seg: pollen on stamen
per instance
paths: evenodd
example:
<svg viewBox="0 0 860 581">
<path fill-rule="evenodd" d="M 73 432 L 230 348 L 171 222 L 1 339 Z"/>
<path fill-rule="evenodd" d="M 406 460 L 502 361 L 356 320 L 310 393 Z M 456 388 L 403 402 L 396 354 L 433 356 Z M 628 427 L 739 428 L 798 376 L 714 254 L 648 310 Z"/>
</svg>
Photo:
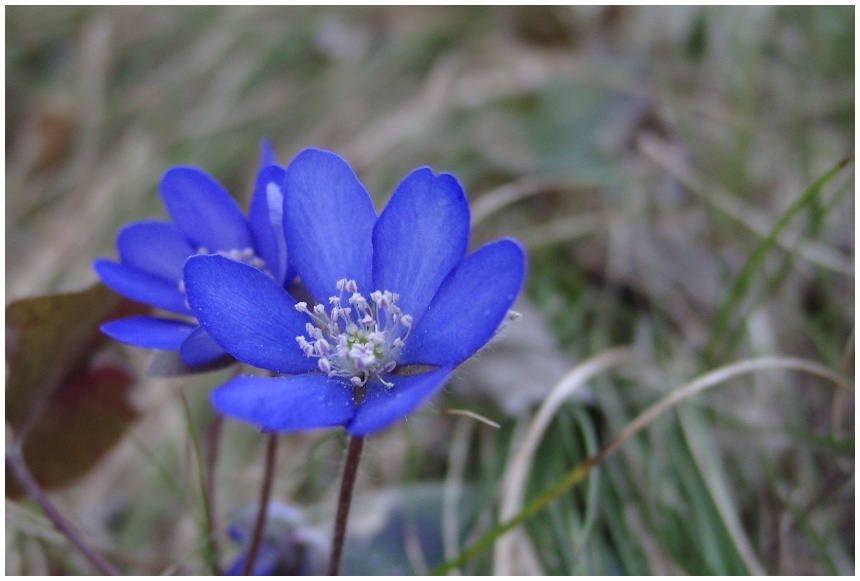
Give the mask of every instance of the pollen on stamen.
<svg viewBox="0 0 860 581">
<path fill-rule="evenodd" d="M 328 359 L 323 357 L 319 359 L 318 364 L 319 369 L 324 373 L 331 374 L 332 368 Z"/>
<path fill-rule="evenodd" d="M 322 304 L 316 304 L 310 310 L 305 302 L 296 302 L 295 309 L 311 318 L 305 327 L 308 336 L 297 337 L 298 346 L 306 356 L 317 358 L 320 370 L 329 376 L 347 378 L 353 386 L 361 387 L 373 378 L 389 388 L 394 385 L 380 375 L 392 373 L 396 366 L 396 357 L 411 331 L 413 318 L 403 313 L 396 305 L 398 294 L 388 291 L 374 291 L 370 296 L 372 303 L 367 301 L 359 291 L 355 280 L 343 278 L 337 281 L 336 287 L 340 294 L 329 297 L 329 310 Z"/>
<path fill-rule="evenodd" d="M 265 261 L 257 255 L 252 247 L 245 247 L 218 251 L 215 253 L 230 259 L 253 267 L 262 272 L 271 278 L 275 278 L 268 269 Z M 197 250 L 198 255 L 212 254 L 206 247 L 200 246 Z M 184 291 L 184 285 L 181 285 L 180 290 Z"/>
</svg>

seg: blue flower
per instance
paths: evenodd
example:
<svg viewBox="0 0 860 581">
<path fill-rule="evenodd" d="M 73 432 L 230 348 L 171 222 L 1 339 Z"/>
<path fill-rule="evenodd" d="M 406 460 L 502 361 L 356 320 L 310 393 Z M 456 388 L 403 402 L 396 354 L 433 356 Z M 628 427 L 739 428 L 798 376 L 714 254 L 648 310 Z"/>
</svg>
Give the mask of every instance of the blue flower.
<svg viewBox="0 0 860 581">
<path fill-rule="evenodd" d="M 330 548 L 326 534 L 308 525 L 299 509 L 291 505 L 277 501 L 271 501 L 267 506 L 267 516 L 264 530 L 250 575 L 255 576 L 288 575 L 323 575 Z M 244 569 L 250 544 L 257 507 L 251 504 L 238 511 L 228 531 L 230 538 L 241 546 L 241 550 L 225 571 L 224 575 L 233 576 L 241 575 Z"/>
<path fill-rule="evenodd" d="M 490 243 L 466 256 L 470 218 L 467 200 L 457 180 L 449 174 L 434 175 L 430 168 L 417 169 L 404 178 L 379 216 L 375 211 L 370 197 L 346 161 L 332 153 L 309 148 L 297 155 L 286 170 L 284 185 L 284 226 L 292 264 L 314 303 L 298 301 L 258 269 L 215 255 L 193 257 L 186 262 L 185 273 L 189 303 L 201 324 L 230 355 L 251 365 L 289 376 L 279 377 L 237 376 L 212 392 L 212 405 L 223 414 L 248 421 L 267 431 L 292 431 L 340 425 L 356 437 L 377 431 L 405 416 L 440 388 L 452 370 L 488 342 L 504 318 L 525 280 L 525 254 L 516 241 L 505 239 Z"/>
<path fill-rule="evenodd" d="M 293 277 L 288 270 L 282 221 L 284 168 L 274 165 L 274 156 L 265 141 L 262 148 L 263 165 L 259 170 L 247 220 L 234 200 L 218 182 L 200 169 L 180 166 L 169 169 L 162 177 L 159 188 L 165 207 L 173 221 L 145 220 L 129 223 L 118 232 L 116 242 L 119 260 L 97 259 L 92 265 L 104 284 L 128 298 L 175 314 L 181 317 L 137 316 L 111 321 L 101 327 L 103 332 L 121 342 L 154 349 L 178 350 L 183 361 L 190 366 L 203 365 L 226 354 L 195 320 L 186 300 L 183 266 L 189 255 L 214 253 L 255 267 L 275 284 L 282 285 Z"/>
</svg>

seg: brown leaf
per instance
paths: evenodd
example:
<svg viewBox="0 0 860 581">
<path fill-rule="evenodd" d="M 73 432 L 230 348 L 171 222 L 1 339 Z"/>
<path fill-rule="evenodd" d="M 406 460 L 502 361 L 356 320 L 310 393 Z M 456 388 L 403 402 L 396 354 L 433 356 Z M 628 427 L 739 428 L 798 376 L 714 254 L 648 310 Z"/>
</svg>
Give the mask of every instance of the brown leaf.
<svg viewBox="0 0 860 581">
<path fill-rule="evenodd" d="M 46 488 L 58 488 L 85 474 L 120 438 L 126 427 L 137 415 L 126 399 L 134 381 L 132 375 L 116 364 L 92 364 L 99 347 L 110 341 L 97 328 L 106 320 L 147 312 L 148 308 L 118 296 L 100 283 L 84 291 L 29 298 L 13 302 L 6 309 L 6 327 L 8 376 L 6 390 L 6 421 L 14 436 L 25 430 L 22 448 L 25 462 L 38 482 Z M 20 492 L 7 470 L 7 496 L 18 496 Z"/>
<path fill-rule="evenodd" d="M 84 475 L 97 464 L 101 457 L 119 441 L 128 425 L 137 418 L 138 413 L 127 400 L 128 392 L 134 382 L 134 377 L 122 368 L 105 366 L 81 374 L 59 385 L 39 415 L 37 420 L 26 436 L 22 449 L 24 460 L 35 480 L 46 490 L 61 488 Z M 24 494 L 7 468 L 6 477 L 6 497 L 16 498 Z"/>
</svg>

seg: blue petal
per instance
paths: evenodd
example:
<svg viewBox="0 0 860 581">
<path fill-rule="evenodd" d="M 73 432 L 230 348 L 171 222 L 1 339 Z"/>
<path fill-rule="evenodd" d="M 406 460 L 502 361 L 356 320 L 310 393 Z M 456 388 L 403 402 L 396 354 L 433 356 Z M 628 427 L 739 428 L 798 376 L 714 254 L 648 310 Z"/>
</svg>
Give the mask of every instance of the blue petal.
<svg viewBox="0 0 860 581">
<path fill-rule="evenodd" d="M 265 138 L 261 140 L 260 149 L 260 154 L 261 162 L 260 169 L 273 165 L 278 165 L 274 150 L 269 140 Z"/>
<path fill-rule="evenodd" d="M 188 259 L 185 268 L 186 290 L 189 302 L 199 321 L 226 352 L 239 360 L 261 368 L 283 373 L 300 373 L 317 369 L 316 361 L 305 356 L 296 342 L 296 337 L 305 334 L 305 325 L 310 319 L 294 309 L 295 301 L 283 288 L 256 268 L 216 255 L 199 255 Z"/>
<path fill-rule="evenodd" d="M 162 278 L 151 275 L 131 267 L 105 259 L 98 259 L 93 262 L 93 266 L 98 275 L 104 283 L 115 291 L 133 300 L 180 314 L 192 314 L 185 302 L 185 295 L 179 290 L 178 283 L 168 282 Z"/>
<path fill-rule="evenodd" d="M 283 213 L 283 198 L 282 187 L 285 173 L 282 168 L 275 166 L 270 166 L 258 171 L 255 187 L 249 210 L 249 221 L 258 256 L 266 263 L 266 267 L 273 275 L 278 283 L 284 284 L 287 271 L 287 250 L 284 236 Z"/>
<path fill-rule="evenodd" d="M 264 542 L 260 546 L 255 560 L 250 573 L 251 576 L 270 576 L 275 574 L 280 557 L 280 553 L 277 548 L 270 545 Z M 243 574 L 248 551 L 241 552 L 233 563 L 224 572 L 224 576 L 239 576 Z"/>
<path fill-rule="evenodd" d="M 364 398 L 357 408 L 354 419 L 345 426 L 348 432 L 355 436 L 363 436 L 380 430 L 401 419 L 410 413 L 423 401 L 441 388 L 452 369 L 449 365 L 432 371 L 415 375 L 387 375 L 386 380 L 395 384 L 392 388 L 385 387 L 377 380 L 368 383 Z"/>
<path fill-rule="evenodd" d="M 196 168 L 179 166 L 172 168 L 165 173 L 161 180 L 159 188 L 166 208 L 178 228 L 195 247 L 211 252 L 252 248 L 252 238 L 245 219 L 239 207 L 226 190 L 216 181 L 206 173 Z"/>
<path fill-rule="evenodd" d="M 371 233 L 377 217 L 370 197 L 346 161 L 332 153 L 315 149 L 306 149 L 295 157 L 287 168 L 284 187 L 285 203 L 284 218 L 286 239 L 291 261 L 304 285 L 318 301 L 326 303 L 328 298 L 336 293 L 336 282 L 343 278 L 354 279 L 361 290 L 367 294 L 372 291 L 371 260 L 372 256 Z"/>
<path fill-rule="evenodd" d="M 453 176 L 445 174 L 435 177 L 427 167 L 413 171 L 400 183 L 379 218 L 373 232 L 373 254 L 374 290 L 389 290 L 399 294 L 398 305 L 403 312 L 411 315 L 417 323 L 448 273 L 463 259 L 468 243 L 469 219 L 468 205 L 462 189 Z"/>
<path fill-rule="evenodd" d="M 203 365 L 225 355 L 225 352 L 205 330 L 202 326 L 198 326 L 186 339 L 182 344 L 180 350 L 180 357 L 185 364 L 192 367 Z"/>
<path fill-rule="evenodd" d="M 146 316 L 135 316 L 111 321 L 101 325 L 101 330 L 107 335 L 114 339 L 124 343 L 154 349 L 177 350 L 185 339 L 194 331 L 196 325 L 184 321 Z"/>
<path fill-rule="evenodd" d="M 409 336 L 398 359 L 398 364 L 456 365 L 468 358 L 484 345 L 493 335 L 522 287 L 525 274 L 525 253 L 514 240 L 504 239 L 485 245 L 465 258 L 443 283 L 424 316 Z"/>
<path fill-rule="evenodd" d="M 120 259 L 123 264 L 141 271 L 164 279 L 174 284 L 182 280 L 184 261 L 196 251 L 173 224 L 164 221 L 145 220 L 128 224 L 119 231 L 117 237 L 117 248 Z"/>
<path fill-rule="evenodd" d="M 321 374 L 308 374 L 285 377 L 268 378 L 256 376 L 237 376 L 214 390 L 209 397 L 215 409 L 225 415 L 251 423 L 266 431 L 296 431 L 342 425 L 355 414 L 351 389 L 346 383 L 329 378 Z"/>
</svg>

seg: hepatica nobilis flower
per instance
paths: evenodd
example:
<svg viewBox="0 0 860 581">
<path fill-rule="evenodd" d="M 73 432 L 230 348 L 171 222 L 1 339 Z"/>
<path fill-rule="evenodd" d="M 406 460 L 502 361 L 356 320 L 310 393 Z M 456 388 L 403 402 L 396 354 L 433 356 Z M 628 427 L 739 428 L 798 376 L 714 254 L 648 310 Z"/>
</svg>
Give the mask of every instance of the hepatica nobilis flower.
<svg viewBox="0 0 860 581">
<path fill-rule="evenodd" d="M 286 170 L 284 185 L 284 231 L 293 266 L 313 301 L 298 301 L 259 269 L 216 255 L 191 257 L 184 269 L 189 303 L 204 328 L 236 359 L 286 376 L 275 377 L 237 376 L 213 391 L 211 398 L 217 411 L 252 423 L 267 431 L 292 431 L 340 425 L 359 437 L 381 429 L 406 415 L 442 386 L 451 371 L 488 342 L 505 317 L 524 280 L 525 256 L 517 242 L 505 239 L 490 243 L 466 256 L 470 217 L 466 197 L 454 176 L 434 173 L 428 168 L 417 169 L 404 178 L 379 216 L 368 194 L 346 161 L 332 153 L 309 148 L 297 155 Z"/>
<path fill-rule="evenodd" d="M 292 505 L 274 500 L 267 505 L 267 516 L 258 551 L 250 575 L 259 576 L 283 575 L 288 576 L 324 575 L 327 557 L 330 551 L 328 540 L 322 532 L 308 524 L 300 510 Z M 249 548 L 252 541 L 254 522 L 258 506 L 250 505 L 237 511 L 227 532 L 231 539 L 244 548 L 224 572 L 227 576 L 241 575 L 244 569 Z"/>
<path fill-rule="evenodd" d="M 213 253 L 253 268 L 275 285 L 284 285 L 293 275 L 288 270 L 282 220 L 284 168 L 277 166 L 270 149 L 263 144 L 263 164 L 258 173 L 247 220 L 229 193 L 214 179 L 200 169 L 180 166 L 169 169 L 160 180 L 159 189 L 171 221 L 145 220 L 129 223 L 118 232 L 116 242 L 119 260 L 97 259 L 92 265 L 105 285 L 129 298 L 173 313 L 180 317 L 137 316 L 111 321 L 101 326 L 104 333 L 121 342 L 154 349 L 178 350 L 183 361 L 190 366 L 202 365 L 224 355 L 224 351 L 196 321 L 186 299 L 186 287 L 183 277 L 183 266 L 188 256 Z"/>
</svg>

